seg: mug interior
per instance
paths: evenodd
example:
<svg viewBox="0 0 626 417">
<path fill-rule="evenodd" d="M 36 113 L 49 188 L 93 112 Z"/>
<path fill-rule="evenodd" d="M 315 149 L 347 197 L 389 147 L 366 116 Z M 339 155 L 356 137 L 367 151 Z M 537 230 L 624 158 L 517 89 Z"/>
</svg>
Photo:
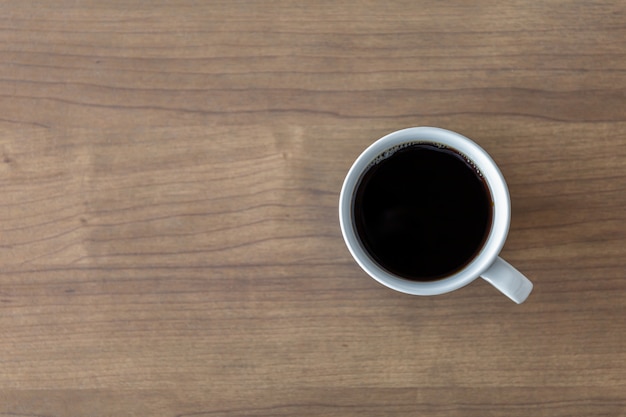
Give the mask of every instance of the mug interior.
<svg viewBox="0 0 626 417">
<path fill-rule="evenodd" d="M 473 141 L 457 133 L 443 129 L 431 127 L 415 127 L 394 132 L 376 141 L 359 156 L 349 171 L 344 182 L 340 196 L 339 212 L 342 234 L 351 253 L 363 270 L 382 284 L 401 292 L 418 295 L 433 295 L 448 292 L 466 285 L 475 279 L 493 263 L 502 248 L 508 232 L 510 217 L 510 202 L 508 190 L 504 178 L 492 158 Z M 481 249 L 463 268 L 447 276 L 434 281 L 416 281 L 407 279 L 389 272 L 374 261 L 362 243 L 355 230 L 353 206 L 354 195 L 362 175 L 374 161 L 384 155 L 389 150 L 400 145 L 415 142 L 443 145 L 453 149 L 473 162 L 482 174 L 488 187 L 493 204 L 492 223 L 488 234 Z"/>
</svg>

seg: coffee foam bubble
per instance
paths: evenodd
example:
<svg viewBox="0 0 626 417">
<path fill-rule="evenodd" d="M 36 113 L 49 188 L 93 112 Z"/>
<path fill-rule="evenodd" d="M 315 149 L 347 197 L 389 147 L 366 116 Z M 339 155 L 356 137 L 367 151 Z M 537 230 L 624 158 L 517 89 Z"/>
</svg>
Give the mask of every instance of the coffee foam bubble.
<svg viewBox="0 0 626 417">
<path fill-rule="evenodd" d="M 395 153 L 400 150 L 414 145 L 422 144 L 426 144 L 428 142 L 419 142 L 408 142 L 397 145 L 387 149 L 377 156 L 368 164 L 367 169 L 373 166 L 378 164 L 384 160 L 390 157 Z"/>
<path fill-rule="evenodd" d="M 396 152 L 405 148 L 417 145 L 428 145 L 437 147 L 438 149 L 451 151 L 461 156 L 468 165 L 470 165 L 480 178 L 484 178 L 481 171 L 478 167 L 468 156 L 461 152 L 444 144 L 440 143 L 424 141 L 412 141 L 399 144 L 387 149 L 373 159 L 367 166 L 366 170 L 378 164 L 384 160 L 390 157 Z"/>
</svg>

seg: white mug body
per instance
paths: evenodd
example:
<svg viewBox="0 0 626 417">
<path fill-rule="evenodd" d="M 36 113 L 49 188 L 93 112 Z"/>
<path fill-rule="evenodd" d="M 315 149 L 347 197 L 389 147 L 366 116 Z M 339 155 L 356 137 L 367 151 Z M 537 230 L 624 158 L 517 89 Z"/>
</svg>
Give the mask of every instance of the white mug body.
<svg viewBox="0 0 626 417">
<path fill-rule="evenodd" d="M 380 283 L 394 290 L 409 294 L 426 296 L 442 294 L 461 288 L 483 275 L 488 275 L 487 281 L 518 303 L 522 302 L 530 292 L 532 285 L 528 279 L 498 257 L 506 240 L 510 225 L 511 205 L 508 187 L 500 170 L 488 153 L 472 140 L 458 133 L 435 127 L 414 127 L 393 132 L 379 139 L 361 153 L 350 169 L 344 181 L 339 200 L 339 213 L 340 225 L 344 240 L 351 254 L 360 267 L 370 276 Z M 449 148 L 464 156 L 480 173 L 487 184 L 493 206 L 491 226 L 483 245 L 476 255 L 463 267 L 448 276 L 432 281 L 418 281 L 404 278 L 388 271 L 376 262 L 362 243 L 355 228 L 354 217 L 354 196 L 362 176 L 371 164 L 402 145 L 416 143 L 428 143 Z M 508 284 L 504 285 L 497 277 L 503 273 L 490 274 L 490 268 L 508 268 L 501 263 L 508 265 L 515 273 L 508 274 Z"/>
</svg>

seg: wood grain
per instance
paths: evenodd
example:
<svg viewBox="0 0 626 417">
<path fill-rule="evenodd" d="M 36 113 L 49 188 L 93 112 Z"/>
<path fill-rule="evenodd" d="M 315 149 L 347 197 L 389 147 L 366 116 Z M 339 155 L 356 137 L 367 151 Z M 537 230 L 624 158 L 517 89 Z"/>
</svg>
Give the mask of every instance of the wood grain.
<svg viewBox="0 0 626 417">
<path fill-rule="evenodd" d="M 61 1 L 0 1 L 0 416 L 350 416 L 626 416 L 626 5 L 622 2 L 369 1 L 304 3 L 285 1 Z M 348 254 L 338 229 L 337 204 L 342 180 L 355 157 L 374 140 L 396 129 L 429 124 L 456 130 L 476 140 L 495 157 L 509 183 L 513 207 L 511 231 L 502 255 L 534 281 L 535 289 L 528 301 L 518 307 L 481 280 L 445 296 L 422 298 L 393 293 L 365 276 Z"/>
</svg>

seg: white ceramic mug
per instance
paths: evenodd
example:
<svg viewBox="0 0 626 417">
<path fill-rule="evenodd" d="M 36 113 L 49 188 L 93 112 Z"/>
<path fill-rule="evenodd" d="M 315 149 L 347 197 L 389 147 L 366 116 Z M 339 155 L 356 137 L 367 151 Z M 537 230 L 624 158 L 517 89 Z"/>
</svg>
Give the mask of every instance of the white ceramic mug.
<svg viewBox="0 0 626 417">
<path fill-rule="evenodd" d="M 347 246 L 353 257 L 363 270 L 376 280 L 389 288 L 405 293 L 416 295 L 434 295 L 446 293 L 460 288 L 481 277 L 518 304 L 526 300 L 533 287 L 532 283 L 512 266 L 498 256 L 504 244 L 509 230 L 511 209 L 508 189 L 504 178 L 499 169 L 488 153 L 471 140 L 455 132 L 435 127 L 414 127 L 393 132 L 380 139 L 367 148 L 356 160 L 347 174 L 341 191 L 339 205 L 339 216 L 342 233 Z M 442 145 L 454 149 L 471 160 L 483 175 L 490 191 L 493 204 L 493 216 L 491 228 L 481 250 L 462 269 L 435 281 L 417 281 L 405 279 L 386 270 L 373 260 L 361 242 L 356 232 L 354 222 L 354 196 L 361 177 L 370 164 L 390 149 L 402 144 L 417 141 Z"/>
</svg>

